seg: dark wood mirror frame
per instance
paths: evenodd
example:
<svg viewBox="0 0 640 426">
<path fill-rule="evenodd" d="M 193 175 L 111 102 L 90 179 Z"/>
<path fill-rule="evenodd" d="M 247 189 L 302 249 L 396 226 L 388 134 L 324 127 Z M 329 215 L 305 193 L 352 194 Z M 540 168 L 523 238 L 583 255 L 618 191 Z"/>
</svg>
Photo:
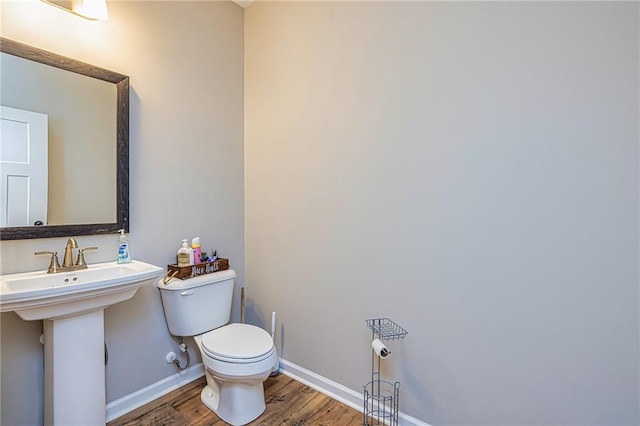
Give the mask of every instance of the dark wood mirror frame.
<svg viewBox="0 0 640 426">
<path fill-rule="evenodd" d="M 114 233 L 123 228 L 129 233 L 129 77 L 124 75 L 49 52 L 4 38 L 0 38 L 0 52 L 5 53 L 61 69 L 115 84 L 117 92 L 117 119 L 117 140 L 116 146 L 117 152 L 116 223 L 78 224 L 11 227 L 0 228 L 0 240 L 11 240 L 77 236 L 84 235 L 93 235 Z"/>
</svg>

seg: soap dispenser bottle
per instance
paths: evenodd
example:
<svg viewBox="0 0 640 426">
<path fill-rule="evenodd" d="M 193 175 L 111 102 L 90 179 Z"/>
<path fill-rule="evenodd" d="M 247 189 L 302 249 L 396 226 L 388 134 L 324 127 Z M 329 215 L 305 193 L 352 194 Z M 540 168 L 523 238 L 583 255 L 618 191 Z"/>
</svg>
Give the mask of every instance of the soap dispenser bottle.
<svg viewBox="0 0 640 426">
<path fill-rule="evenodd" d="M 187 239 L 182 239 L 182 246 L 178 249 L 177 256 L 177 264 L 179 267 L 186 266 L 194 264 L 193 257 L 193 249 L 189 245 Z"/>
<path fill-rule="evenodd" d="M 125 237 L 124 229 L 119 230 L 120 234 L 119 238 L 117 256 L 117 263 L 130 263 L 132 260 L 130 253 L 129 247 L 129 243 L 126 236 Z"/>
</svg>

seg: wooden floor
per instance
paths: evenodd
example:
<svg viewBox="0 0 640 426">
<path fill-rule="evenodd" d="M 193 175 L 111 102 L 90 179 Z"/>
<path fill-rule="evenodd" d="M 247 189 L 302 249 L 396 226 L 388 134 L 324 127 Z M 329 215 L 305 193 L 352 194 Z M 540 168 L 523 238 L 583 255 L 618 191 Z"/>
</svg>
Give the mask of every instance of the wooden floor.
<svg viewBox="0 0 640 426">
<path fill-rule="evenodd" d="M 336 401 L 284 375 L 269 378 L 264 382 L 266 406 L 265 412 L 249 425 L 276 425 L 299 426 L 303 425 L 326 426 L 333 425 L 337 426 L 362 425 L 362 413 Z M 200 402 L 200 392 L 206 383 L 203 377 L 152 402 L 108 423 L 108 426 L 188 426 L 222 426 L 227 424 Z"/>
</svg>

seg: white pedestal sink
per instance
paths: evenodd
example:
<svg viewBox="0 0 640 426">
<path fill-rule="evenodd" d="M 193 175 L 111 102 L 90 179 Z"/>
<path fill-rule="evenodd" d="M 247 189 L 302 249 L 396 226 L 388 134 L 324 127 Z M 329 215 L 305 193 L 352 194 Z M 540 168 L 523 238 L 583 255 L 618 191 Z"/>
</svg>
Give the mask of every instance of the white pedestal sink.
<svg viewBox="0 0 640 426">
<path fill-rule="evenodd" d="M 45 425 L 75 426 L 105 425 L 104 319 L 104 309 L 110 305 L 129 299 L 134 296 L 138 288 L 153 282 L 162 275 L 164 269 L 142 262 L 134 261 L 128 264 L 119 264 L 112 262 L 93 265 L 84 270 L 51 274 L 44 272 L 34 272 L 2 276 L 0 283 L 0 312 L 14 311 L 25 320 L 44 320 L 45 342 Z"/>
</svg>

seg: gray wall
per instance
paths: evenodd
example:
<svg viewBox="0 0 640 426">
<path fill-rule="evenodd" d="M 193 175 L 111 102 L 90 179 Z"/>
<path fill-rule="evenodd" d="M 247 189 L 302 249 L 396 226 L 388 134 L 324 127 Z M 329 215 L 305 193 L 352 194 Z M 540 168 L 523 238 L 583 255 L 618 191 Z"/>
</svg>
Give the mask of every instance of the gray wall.
<svg viewBox="0 0 640 426">
<path fill-rule="evenodd" d="M 1 31 L 2 36 L 131 76 L 131 250 L 134 258 L 162 266 L 174 262 L 181 238 L 201 237 L 204 249 L 218 248 L 239 273 L 238 284 L 244 283 L 243 171 L 243 10 L 232 2 L 109 2 L 110 20 L 103 22 L 91 22 L 37 1 L 33 2 L 2 2 Z M 110 361 L 107 367 L 107 400 L 112 401 L 173 374 L 177 371 L 165 362 L 164 356 L 179 344 L 168 333 L 157 289 L 150 287 L 140 290 L 134 299 L 106 309 L 106 340 L 109 347 Z M 42 326 L 40 322 L 25 322 L 11 312 L 0 315 L 1 337 L 1 412 L 0 423 L 4 425 L 36 425 L 42 423 L 42 349 L 38 339 Z M 32 255 L 35 250 L 63 250 L 65 238 L 1 242 L 1 270 L 3 274 L 47 268 L 47 259 Z M 86 254 L 88 262 L 110 261 L 115 257 L 117 236 L 78 237 L 81 246 L 97 245 L 100 250 Z M 236 297 L 233 313 L 234 320 L 239 318 L 239 301 Z M 199 356 L 192 345 L 191 352 L 193 363 L 199 362 Z"/>
<path fill-rule="evenodd" d="M 268 324 L 271 310 L 276 310 L 281 323 L 279 348 L 286 359 L 358 391 L 368 378 L 370 334 L 363 320 L 388 316 L 408 330 L 407 339 L 391 343 L 392 355 L 384 364 L 384 377 L 402 381 L 400 410 L 432 424 L 638 424 L 638 322 L 638 186 L 639 4 L 635 2 L 421 2 L 399 3 L 377 2 L 259 2 L 245 10 L 245 163 L 246 267 L 250 322 Z"/>
</svg>

